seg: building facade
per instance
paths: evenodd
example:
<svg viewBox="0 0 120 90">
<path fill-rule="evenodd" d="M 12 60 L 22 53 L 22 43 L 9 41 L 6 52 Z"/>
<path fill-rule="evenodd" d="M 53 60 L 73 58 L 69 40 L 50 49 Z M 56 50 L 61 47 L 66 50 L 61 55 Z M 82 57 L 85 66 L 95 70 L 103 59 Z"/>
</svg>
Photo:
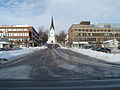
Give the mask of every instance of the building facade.
<svg viewBox="0 0 120 90">
<path fill-rule="evenodd" d="M 7 37 L 10 42 L 13 46 L 19 46 L 23 47 L 36 46 L 39 44 L 39 35 L 34 28 L 34 27 L 26 25 L 3 25 L 5 26 L 0 26 L 0 38 Z"/>
<path fill-rule="evenodd" d="M 88 22 L 82 22 L 79 24 L 74 24 L 70 27 L 68 31 L 69 37 L 69 43 L 78 42 L 87 42 L 91 44 L 99 44 L 105 42 L 103 41 L 111 40 L 115 39 L 120 42 L 120 27 L 119 28 L 120 24 L 119 26 L 118 24 L 117 27 L 113 27 L 113 24 L 111 28 L 109 23 L 109 26 L 106 26 L 106 24 L 97 24 L 99 25 L 95 24 L 97 25 L 93 24 L 90 24 L 89 20 Z"/>
</svg>

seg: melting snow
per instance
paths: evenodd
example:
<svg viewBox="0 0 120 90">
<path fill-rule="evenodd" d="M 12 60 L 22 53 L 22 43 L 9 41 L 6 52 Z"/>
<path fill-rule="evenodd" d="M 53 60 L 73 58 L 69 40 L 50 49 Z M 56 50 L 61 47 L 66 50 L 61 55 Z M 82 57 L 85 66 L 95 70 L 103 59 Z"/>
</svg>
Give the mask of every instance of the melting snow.
<svg viewBox="0 0 120 90">
<path fill-rule="evenodd" d="M 104 60 L 108 62 L 117 63 L 115 64 L 120 64 L 120 54 L 119 53 L 117 54 L 106 53 L 95 51 L 88 49 L 83 49 L 73 48 L 69 48 L 70 49 L 68 50 L 72 50 L 72 51 L 80 53 L 85 55 L 99 59 Z M 63 49 L 69 49 L 67 48 L 65 48 Z"/>
<path fill-rule="evenodd" d="M 22 50 L 10 51 L 0 51 L 0 58 L 4 58 L 10 60 L 14 60 L 25 56 L 36 51 L 47 48 L 45 47 L 31 47 L 27 48 L 23 48 Z"/>
</svg>

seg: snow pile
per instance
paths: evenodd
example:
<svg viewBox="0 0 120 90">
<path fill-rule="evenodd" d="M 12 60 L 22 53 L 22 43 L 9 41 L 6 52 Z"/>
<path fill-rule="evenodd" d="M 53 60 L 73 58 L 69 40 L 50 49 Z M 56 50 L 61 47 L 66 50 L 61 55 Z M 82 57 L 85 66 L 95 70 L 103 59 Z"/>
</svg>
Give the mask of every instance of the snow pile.
<svg viewBox="0 0 120 90">
<path fill-rule="evenodd" d="M 73 48 L 68 48 L 71 50 L 75 52 L 77 52 L 85 55 L 99 59 L 106 60 L 104 61 L 115 63 L 120 64 L 120 54 L 116 54 L 106 53 L 95 51 L 87 49 L 83 49 Z"/>
<path fill-rule="evenodd" d="M 0 58 L 4 58 L 10 60 L 14 60 L 25 56 L 31 53 L 35 53 L 33 52 L 43 49 L 47 48 L 45 47 L 30 47 L 28 48 L 23 48 L 22 50 L 10 51 L 4 51 L 0 52 Z"/>
</svg>

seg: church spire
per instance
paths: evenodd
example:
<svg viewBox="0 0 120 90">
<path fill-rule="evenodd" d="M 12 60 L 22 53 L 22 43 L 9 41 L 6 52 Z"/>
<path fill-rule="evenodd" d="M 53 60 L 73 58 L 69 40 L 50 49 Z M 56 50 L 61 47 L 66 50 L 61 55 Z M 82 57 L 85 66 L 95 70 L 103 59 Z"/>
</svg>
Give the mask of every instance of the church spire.
<svg viewBox="0 0 120 90">
<path fill-rule="evenodd" d="M 53 19 L 53 18 L 52 16 L 51 27 L 50 25 L 50 30 L 53 28 L 55 30 Z"/>
</svg>

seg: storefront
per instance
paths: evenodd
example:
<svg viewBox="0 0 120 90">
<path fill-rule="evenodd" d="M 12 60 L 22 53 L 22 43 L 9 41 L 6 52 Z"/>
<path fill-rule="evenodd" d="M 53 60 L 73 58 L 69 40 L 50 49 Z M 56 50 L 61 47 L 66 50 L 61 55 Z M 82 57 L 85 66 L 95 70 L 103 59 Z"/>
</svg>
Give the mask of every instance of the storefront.
<svg viewBox="0 0 120 90">
<path fill-rule="evenodd" d="M 10 41 L 9 43 L 8 39 L 1 39 L 0 42 L 0 48 L 9 47 L 10 45 Z"/>
<path fill-rule="evenodd" d="M 72 45 L 72 47 L 76 47 L 79 48 L 90 44 L 87 42 L 73 42 Z"/>
</svg>

